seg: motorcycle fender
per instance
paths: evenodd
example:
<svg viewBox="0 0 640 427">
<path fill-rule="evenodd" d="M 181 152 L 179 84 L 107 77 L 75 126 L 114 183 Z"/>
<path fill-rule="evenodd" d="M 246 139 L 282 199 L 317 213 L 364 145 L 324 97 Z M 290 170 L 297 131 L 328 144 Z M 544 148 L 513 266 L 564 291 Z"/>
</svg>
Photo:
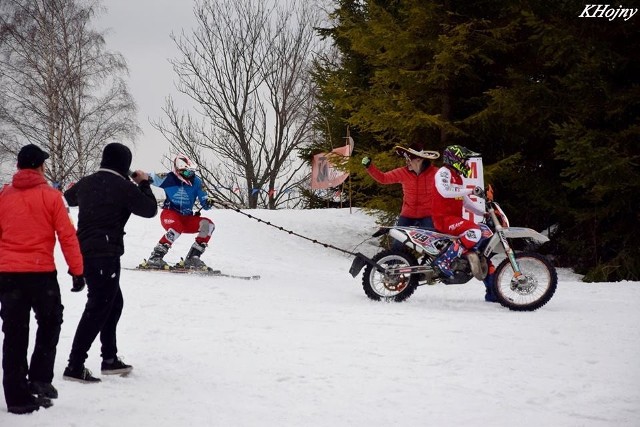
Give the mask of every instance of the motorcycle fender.
<svg viewBox="0 0 640 427">
<path fill-rule="evenodd" d="M 535 240 L 542 243 L 549 241 L 548 237 L 534 230 L 529 228 L 519 227 L 508 227 L 503 229 L 504 234 L 508 239 L 517 238 L 526 238 Z"/>
<path fill-rule="evenodd" d="M 521 227 L 506 227 L 501 230 L 507 239 L 525 238 L 535 240 L 542 243 L 549 241 L 548 237 L 532 229 Z M 493 252 L 498 253 L 503 253 L 504 249 L 501 244 L 498 232 L 496 232 L 491 238 L 483 252 L 485 257 L 489 257 Z"/>
<path fill-rule="evenodd" d="M 355 257 L 349 270 L 349 272 L 354 278 L 357 277 L 360 272 L 367 264 L 371 265 L 379 271 L 385 272 L 383 268 L 377 264 L 371 259 L 367 257 L 361 253 L 355 253 Z"/>
</svg>

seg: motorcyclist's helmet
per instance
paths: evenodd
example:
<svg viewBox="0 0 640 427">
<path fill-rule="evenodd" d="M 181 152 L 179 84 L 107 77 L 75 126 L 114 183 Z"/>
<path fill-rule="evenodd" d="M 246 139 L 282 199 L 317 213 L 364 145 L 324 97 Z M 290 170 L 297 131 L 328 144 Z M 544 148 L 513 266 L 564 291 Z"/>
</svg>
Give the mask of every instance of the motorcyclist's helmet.
<svg viewBox="0 0 640 427">
<path fill-rule="evenodd" d="M 195 165 L 185 154 L 180 154 L 175 157 L 173 164 L 174 166 L 173 173 L 182 181 L 190 185 L 193 181 L 197 169 Z"/>
<path fill-rule="evenodd" d="M 455 170 L 460 173 L 461 176 L 469 178 L 471 169 L 468 164 L 468 159 L 474 157 L 479 157 L 480 153 L 473 152 L 465 147 L 458 145 L 453 145 L 447 147 L 443 152 L 443 163 L 450 166 Z"/>
</svg>

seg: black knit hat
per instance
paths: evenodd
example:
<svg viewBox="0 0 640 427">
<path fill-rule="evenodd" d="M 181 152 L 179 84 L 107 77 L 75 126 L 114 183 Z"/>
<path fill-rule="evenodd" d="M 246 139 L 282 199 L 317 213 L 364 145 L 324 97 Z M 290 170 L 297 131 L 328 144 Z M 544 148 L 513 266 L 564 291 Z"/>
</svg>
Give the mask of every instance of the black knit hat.
<svg viewBox="0 0 640 427">
<path fill-rule="evenodd" d="M 49 154 L 40 149 L 39 147 L 33 144 L 29 144 L 22 147 L 17 157 L 17 167 L 20 169 L 35 169 L 41 166 L 44 162 L 44 161 L 50 157 Z"/>
<path fill-rule="evenodd" d="M 127 178 L 129 169 L 132 161 L 132 154 L 129 148 L 122 144 L 118 143 L 110 143 L 104 148 L 100 167 L 116 171 L 124 177 Z"/>
</svg>

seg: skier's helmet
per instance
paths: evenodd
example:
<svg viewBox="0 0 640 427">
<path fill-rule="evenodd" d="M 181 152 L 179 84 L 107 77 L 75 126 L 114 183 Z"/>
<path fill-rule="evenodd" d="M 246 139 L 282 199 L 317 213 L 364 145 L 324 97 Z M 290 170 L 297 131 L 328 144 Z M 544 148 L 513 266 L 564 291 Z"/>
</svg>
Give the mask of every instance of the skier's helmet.
<svg viewBox="0 0 640 427">
<path fill-rule="evenodd" d="M 469 177 L 471 170 L 468 164 L 468 159 L 472 157 L 479 157 L 480 153 L 473 152 L 465 147 L 458 145 L 453 145 L 447 147 L 443 152 L 443 163 L 450 166 L 457 171 L 464 177 Z"/>
<path fill-rule="evenodd" d="M 180 154 L 175 157 L 174 162 L 174 167 L 173 171 L 178 178 L 187 184 L 191 184 L 195 176 L 196 168 L 195 164 L 185 155 Z"/>
</svg>

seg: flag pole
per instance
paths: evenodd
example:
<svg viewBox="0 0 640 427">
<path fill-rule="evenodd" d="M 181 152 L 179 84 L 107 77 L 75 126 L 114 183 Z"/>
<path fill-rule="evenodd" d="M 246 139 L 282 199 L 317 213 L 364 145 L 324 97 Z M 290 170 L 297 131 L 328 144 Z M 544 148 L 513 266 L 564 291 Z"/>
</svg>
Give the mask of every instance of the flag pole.
<svg viewBox="0 0 640 427">
<path fill-rule="evenodd" d="M 349 185 L 348 183 L 349 200 L 349 204 L 350 214 L 352 214 L 352 195 L 351 174 L 350 172 L 348 177 Z M 348 124 L 347 126 L 347 133 L 346 144 L 350 145 L 350 153 L 349 151 L 350 158 L 353 153 L 352 154 L 353 147 L 351 147 L 351 143 L 350 130 Z"/>
</svg>

